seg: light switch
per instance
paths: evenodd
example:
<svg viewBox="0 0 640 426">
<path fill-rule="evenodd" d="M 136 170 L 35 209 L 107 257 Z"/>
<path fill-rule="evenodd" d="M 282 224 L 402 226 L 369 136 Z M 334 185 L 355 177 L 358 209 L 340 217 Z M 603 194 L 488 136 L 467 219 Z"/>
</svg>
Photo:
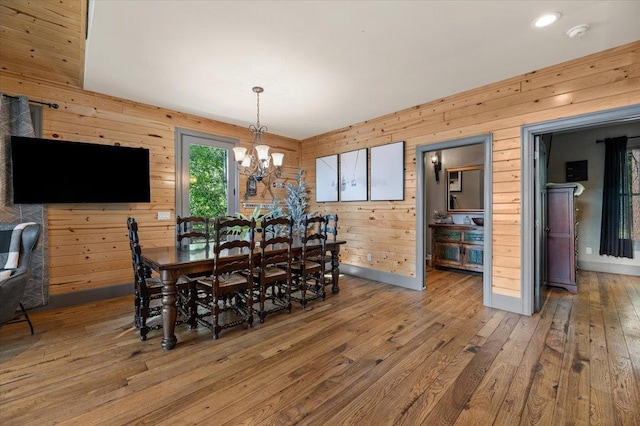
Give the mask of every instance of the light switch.
<svg viewBox="0 0 640 426">
<path fill-rule="evenodd" d="M 171 220 L 171 213 L 169 212 L 158 212 L 157 215 L 157 219 L 160 220 Z"/>
</svg>

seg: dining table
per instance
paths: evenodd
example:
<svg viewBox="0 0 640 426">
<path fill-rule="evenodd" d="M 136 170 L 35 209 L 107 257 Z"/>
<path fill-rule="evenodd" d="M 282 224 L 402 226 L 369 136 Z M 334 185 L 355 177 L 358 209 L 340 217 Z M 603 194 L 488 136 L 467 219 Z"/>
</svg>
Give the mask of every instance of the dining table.
<svg viewBox="0 0 640 426">
<path fill-rule="evenodd" d="M 183 276 L 191 276 L 206 275 L 213 270 L 214 249 L 213 244 L 205 243 L 194 243 L 190 244 L 144 248 L 142 254 L 143 263 L 154 271 L 158 273 L 162 282 L 162 317 L 163 337 L 160 346 L 165 350 L 170 350 L 174 348 L 177 342 L 175 331 L 176 320 L 178 311 L 176 305 L 177 298 L 176 285 L 179 278 Z M 331 253 L 332 293 L 336 294 L 340 291 L 339 286 L 339 254 L 341 245 L 345 244 L 346 240 L 326 241 L 326 251 Z M 299 240 L 294 240 L 292 247 L 292 256 L 300 255 L 302 244 Z M 234 252 L 223 254 L 222 259 L 231 261 L 242 254 Z M 259 255 L 260 249 L 256 246 L 255 255 Z"/>
</svg>

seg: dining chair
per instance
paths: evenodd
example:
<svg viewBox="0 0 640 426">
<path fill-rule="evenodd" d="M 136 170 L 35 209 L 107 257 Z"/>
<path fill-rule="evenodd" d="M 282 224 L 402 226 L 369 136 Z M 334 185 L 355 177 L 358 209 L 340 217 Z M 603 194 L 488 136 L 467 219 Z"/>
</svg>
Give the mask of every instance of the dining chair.
<svg viewBox="0 0 640 426">
<path fill-rule="evenodd" d="M 255 239 L 255 219 L 248 220 L 240 218 L 219 217 L 214 220 L 214 256 L 211 276 L 196 280 L 197 289 L 207 294 L 206 299 L 198 298 L 196 303 L 205 310 L 204 314 L 197 313 L 197 321 L 211 330 L 214 339 L 218 339 L 220 332 L 225 329 L 245 324 L 251 328 L 253 321 L 253 278 Z M 233 234 L 232 229 L 248 229 L 245 239 Z"/>
<path fill-rule="evenodd" d="M 283 216 L 274 218 L 264 217 L 261 223 L 262 229 L 262 237 L 260 241 L 260 261 L 253 271 L 254 286 L 259 296 L 259 319 L 262 324 L 267 315 L 273 313 L 284 310 L 291 314 L 291 260 L 293 239 L 292 235 L 293 219 Z"/>
<path fill-rule="evenodd" d="M 209 244 L 212 239 L 212 236 L 210 230 L 210 219 L 206 217 L 194 216 L 185 216 L 187 217 L 176 216 L 176 243 L 178 247 L 182 246 L 186 246 L 192 243 L 204 243 Z M 188 274 L 183 277 L 191 280 L 195 280 L 201 278 L 205 278 L 208 274 L 197 273 L 199 274 Z M 190 297 L 203 297 L 202 292 L 196 292 Z"/>
<path fill-rule="evenodd" d="M 210 222 L 209 218 L 196 216 L 188 216 L 186 217 L 176 216 L 176 241 L 178 245 L 189 244 L 193 242 L 209 242 L 211 238 L 210 229 Z"/>
<path fill-rule="evenodd" d="M 162 298 L 162 283 L 159 277 L 152 276 L 152 271 L 142 262 L 142 249 L 139 238 L 137 221 L 132 217 L 128 217 L 127 222 L 128 234 L 132 258 L 132 263 L 134 274 L 134 324 L 140 331 L 140 340 L 147 340 L 147 335 L 150 331 L 162 329 L 162 322 L 160 321 L 152 325 L 147 323 L 150 319 L 161 316 L 162 306 L 160 302 Z M 196 306 L 190 306 L 189 295 L 194 292 L 191 288 L 196 286 L 189 281 L 181 277 L 176 284 L 178 313 L 184 316 L 191 317 L 191 312 Z M 183 323 L 183 320 L 177 320 L 176 323 Z"/>
<path fill-rule="evenodd" d="M 299 302 L 304 309 L 308 301 L 318 299 L 325 300 L 324 278 L 326 255 L 326 218 L 323 216 L 315 216 L 311 217 L 305 216 L 302 221 L 303 233 L 301 240 L 302 245 L 300 257 L 292 261 L 290 265 L 292 276 L 292 293 L 291 298 Z M 310 297 L 306 293 L 311 292 Z"/>
<path fill-rule="evenodd" d="M 338 214 L 326 214 L 325 217 L 325 230 L 326 240 L 328 243 L 330 239 L 333 243 L 337 241 L 338 227 Z M 329 251 L 326 255 L 324 282 L 325 286 L 333 283 L 333 272 L 339 268 L 339 264 L 336 260 L 335 264 Z"/>
</svg>

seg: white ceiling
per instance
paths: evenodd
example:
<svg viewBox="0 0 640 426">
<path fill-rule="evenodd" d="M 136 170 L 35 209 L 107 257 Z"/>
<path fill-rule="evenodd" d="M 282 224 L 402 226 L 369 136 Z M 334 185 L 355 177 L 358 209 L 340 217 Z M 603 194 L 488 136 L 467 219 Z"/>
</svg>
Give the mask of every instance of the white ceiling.
<svg viewBox="0 0 640 426">
<path fill-rule="evenodd" d="M 89 36 L 87 42 L 84 89 L 244 126 L 256 122 L 256 97 L 251 88 L 258 85 L 266 89 L 260 97 L 260 121 L 274 134 L 303 139 L 497 81 L 627 43 L 640 40 L 640 1 L 251 1 L 93 0 L 90 6 Z M 559 10 L 563 17 L 550 27 L 535 30 L 530 24 L 540 13 Z M 565 31 L 578 24 L 590 24 L 590 29 L 583 37 L 569 38 Z"/>
</svg>

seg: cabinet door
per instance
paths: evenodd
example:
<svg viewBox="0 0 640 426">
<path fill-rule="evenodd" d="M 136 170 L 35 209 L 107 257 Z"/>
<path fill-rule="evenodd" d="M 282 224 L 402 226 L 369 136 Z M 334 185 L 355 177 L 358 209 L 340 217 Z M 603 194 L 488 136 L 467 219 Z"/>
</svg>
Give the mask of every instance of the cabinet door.
<svg viewBox="0 0 640 426">
<path fill-rule="evenodd" d="M 573 189 L 559 189 L 553 188 L 548 190 L 547 209 L 547 280 L 548 284 L 575 284 L 574 222 L 573 201 Z"/>
<path fill-rule="evenodd" d="M 462 262 L 460 247 L 460 245 L 456 243 L 448 243 L 436 242 L 435 247 L 436 255 L 435 259 L 437 264 L 444 266 L 451 266 L 453 267 L 460 266 Z"/>
<path fill-rule="evenodd" d="M 462 247 L 463 253 L 463 266 L 470 270 L 474 270 L 479 272 L 483 272 L 484 257 L 483 259 L 484 254 L 483 245 L 466 245 Z"/>
</svg>

